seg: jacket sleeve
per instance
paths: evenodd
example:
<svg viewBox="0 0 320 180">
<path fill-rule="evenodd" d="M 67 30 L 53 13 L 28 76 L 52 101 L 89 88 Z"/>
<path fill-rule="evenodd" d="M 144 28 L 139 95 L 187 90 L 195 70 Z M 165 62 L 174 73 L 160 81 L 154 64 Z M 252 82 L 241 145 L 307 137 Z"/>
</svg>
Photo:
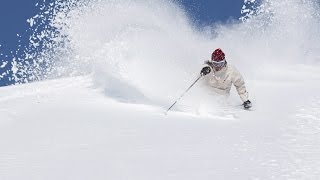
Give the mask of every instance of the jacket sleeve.
<svg viewBox="0 0 320 180">
<path fill-rule="evenodd" d="M 244 80 L 242 76 L 237 69 L 234 69 L 233 78 L 233 83 L 236 88 L 237 91 L 242 101 L 244 102 L 248 100 L 248 93 L 246 89 Z"/>
</svg>

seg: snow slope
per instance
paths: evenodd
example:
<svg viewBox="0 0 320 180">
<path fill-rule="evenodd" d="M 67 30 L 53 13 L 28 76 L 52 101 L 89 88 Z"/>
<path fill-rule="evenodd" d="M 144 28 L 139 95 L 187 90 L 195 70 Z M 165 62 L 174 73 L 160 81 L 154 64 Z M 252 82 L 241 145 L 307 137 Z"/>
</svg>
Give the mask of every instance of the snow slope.
<svg viewBox="0 0 320 180">
<path fill-rule="evenodd" d="M 95 88 L 90 77 L 81 76 L 73 78 L 61 79 L 10 87 L 1 87 L 0 92 L 0 109 L 1 113 L 0 128 L 0 175 L 1 179 L 134 179 L 316 179 L 320 177 L 319 165 L 320 155 L 319 151 L 320 145 L 319 137 L 320 129 L 320 98 L 317 92 L 320 90 L 319 79 L 305 81 L 265 82 L 256 82 L 250 81 L 256 94 L 255 111 L 244 111 L 239 108 L 227 108 L 220 106 L 221 110 L 217 113 L 207 114 L 192 114 L 185 112 L 170 112 L 167 116 L 163 113 L 165 108 L 155 106 L 120 102 L 108 97 L 100 90 Z"/>
<path fill-rule="evenodd" d="M 16 57 L 12 63 L 6 63 L 3 68 L 12 67 L 10 72 L 0 76 L 9 76 L 18 83 L 39 80 L 43 81 L 0 88 L 0 179 L 11 180 L 30 179 L 137 179 L 184 179 L 319 179 L 320 141 L 320 94 L 319 37 L 320 17 L 316 1 L 285 0 L 281 1 L 263 1 L 262 5 L 248 6 L 255 1 L 246 1 L 244 22 L 213 26 L 200 29 L 195 28 L 179 5 L 167 1 L 113 0 L 71 1 L 57 0 L 55 4 L 48 7 L 41 7 L 43 12 L 28 20 L 34 33 L 23 57 Z M 201 66 L 216 46 L 225 49 L 229 63 L 235 65 L 243 75 L 254 107 L 253 111 L 245 111 L 240 107 L 241 102 L 234 89 L 227 100 L 214 95 L 201 81 L 184 96 L 167 116 L 163 113 L 198 76 Z M 37 26 L 42 21 L 49 22 L 52 27 L 44 30 Z"/>
</svg>

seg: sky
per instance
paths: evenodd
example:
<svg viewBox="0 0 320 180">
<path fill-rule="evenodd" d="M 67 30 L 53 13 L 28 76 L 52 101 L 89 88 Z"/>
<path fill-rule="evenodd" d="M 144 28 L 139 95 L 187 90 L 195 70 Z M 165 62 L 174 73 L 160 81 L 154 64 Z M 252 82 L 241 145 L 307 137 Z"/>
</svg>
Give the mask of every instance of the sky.
<svg viewBox="0 0 320 180">
<path fill-rule="evenodd" d="M 44 0 L 0 0 L 0 24 L 1 22 L 0 31 L 0 67 L 2 64 L 2 62 L 12 59 L 11 52 L 15 52 L 18 48 L 18 44 L 23 44 L 23 42 L 27 42 L 27 38 L 29 37 L 29 32 L 26 32 L 29 26 L 26 20 L 37 14 L 39 7 L 36 7 L 35 4 Z M 243 4 L 243 0 L 179 0 L 186 10 L 193 21 L 197 26 L 202 26 L 218 22 L 224 23 L 230 20 L 237 20 L 240 16 L 240 11 Z M 0 87 L 8 84 L 8 80 L 0 80 Z"/>
<path fill-rule="evenodd" d="M 206 25 L 211 24 L 217 22 L 222 22 L 222 23 L 226 22 L 231 19 L 233 20 L 237 20 L 240 16 L 240 11 L 243 5 L 244 0 L 181 0 L 182 6 L 183 4 L 185 8 L 191 17 L 197 21 L 199 26 L 204 25 Z"/>
<path fill-rule="evenodd" d="M 37 14 L 38 10 L 35 6 L 35 5 L 39 0 L 23 0 L 25 1 L 17 0 L 2 0 L 0 3 L 0 19 L 1 25 L 0 32 L 0 44 L 2 45 L 2 49 L 6 52 L 11 49 L 14 50 L 18 43 L 17 33 L 18 34 L 23 35 L 23 34 L 28 27 L 29 25 L 26 20 L 31 17 Z"/>
</svg>

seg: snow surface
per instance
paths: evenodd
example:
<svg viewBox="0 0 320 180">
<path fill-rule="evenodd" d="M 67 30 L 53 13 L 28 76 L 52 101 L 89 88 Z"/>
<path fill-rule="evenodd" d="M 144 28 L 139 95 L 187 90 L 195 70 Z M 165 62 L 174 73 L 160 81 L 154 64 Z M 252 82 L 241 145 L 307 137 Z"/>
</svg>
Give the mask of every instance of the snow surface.
<svg viewBox="0 0 320 180">
<path fill-rule="evenodd" d="M 55 4 L 59 9 L 48 9 L 39 3 L 43 13 L 28 20 L 34 29 L 46 14 L 50 14 L 50 28 L 40 32 L 36 30 L 30 39 L 31 47 L 38 47 L 44 40 L 43 52 L 26 50 L 25 58 L 16 57 L 12 63 L 11 72 L 6 74 L 18 83 L 46 79 L 42 81 L 0 88 L 0 179 L 11 180 L 102 179 L 165 180 L 224 179 L 320 179 L 320 98 L 319 33 L 320 21 L 319 8 L 315 4 L 298 0 L 266 1 L 259 6 L 247 10 L 248 14 L 244 16 L 245 22 L 196 29 L 179 6 L 171 2 L 150 0 L 146 1 L 134 0 L 99 0 L 77 5 L 74 1 L 57 0 Z M 164 112 L 198 76 L 204 60 L 208 59 L 212 50 L 218 46 L 225 50 L 228 63 L 235 65 L 244 76 L 253 106 L 252 112 L 241 109 L 241 102 L 234 88 L 227 99 L 215 96 L 200 80 L 166 116 Z"/>
<path fill-rule="evenodd" d="M 253 89 L 256 95 L 254 102 L 255 111 L 245 111 L 237 107 L 220 107 L 219 113 L 205 114 L 191 114 L 187 112 L 174 111 L 164 116 L 164 108 L 149 105 L 125 103 L 120 102 L 108 97 L 100 90 L 94 87 L 91 77 L 81 77 L 62 79 L 16 86 L 0 88 L 0 175 L 1 179 L 102 179 L 242 179 L 317 179 L 320 175 L 319 167 L 320 157 L 320 113 L 319 80 L 280 82 L 248 82 L 255 85 Z"/>
</svg>

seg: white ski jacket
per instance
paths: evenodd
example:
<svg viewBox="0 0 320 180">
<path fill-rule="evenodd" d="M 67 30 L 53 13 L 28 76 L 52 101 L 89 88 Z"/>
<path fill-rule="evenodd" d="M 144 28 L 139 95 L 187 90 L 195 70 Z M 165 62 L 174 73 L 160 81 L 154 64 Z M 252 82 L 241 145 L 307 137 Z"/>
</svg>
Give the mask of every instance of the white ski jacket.
<svg viewBox="0 0 320 180">
<path fill-rule="evenodd" d="M 213 68 L 209 67 L 211 68 L 211 72 L 207 75 L 205 76 L 205 80 L 207 84 L 213 88 L 214 92 L 222 95 L 229 96 L 232 84 L 235 86 L 238 93 L 242 101 L 244 102 L 248 100 L 248 93 L 246 89 L 244 80 L 242 76 L 237 69 L 233 66 L 227 64 L 225 68 L 224 66 L 220 71 L 215 71 Z"/>
</svg>

